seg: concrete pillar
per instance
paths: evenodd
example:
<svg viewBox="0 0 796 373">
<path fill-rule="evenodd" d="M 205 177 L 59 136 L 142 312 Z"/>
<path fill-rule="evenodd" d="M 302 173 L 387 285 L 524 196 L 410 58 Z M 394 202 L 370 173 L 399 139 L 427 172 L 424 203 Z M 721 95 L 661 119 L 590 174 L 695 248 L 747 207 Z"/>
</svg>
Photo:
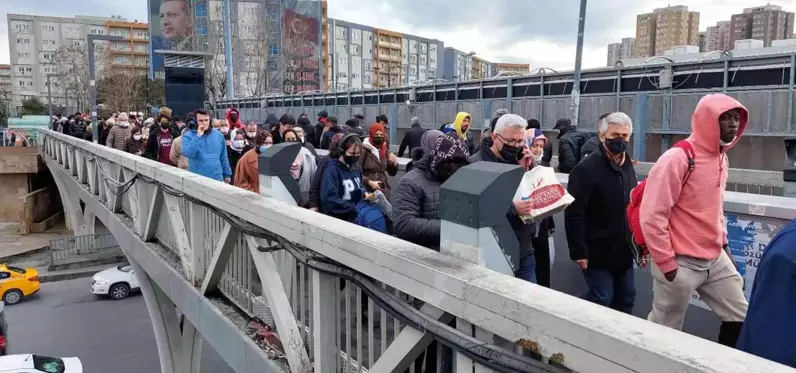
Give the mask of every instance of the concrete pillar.
<svg viewBox="0 0 796 373">
<path fill-rule="evenodd" d="M 299 185 L 291 176 L 289 170 L 291 165 L 301 150 L 302 145 L 298 143 L 282 143 L 271 147 L 259 155 L 258 164 L 260 187 L 260 194 L 261 194 L 289 203 L 297 205 L 301 197 Z"/>
<path fill-rule="evenodd" d="M 787 197 L 796 198 L 796 137 L 784 138 L 786 154 L 786 160 L 783 169 L 784 191 L 784 196 Z"/>
<path fill-rule="evenodd" d="M 441 252 L 488 268 L 512 276 L 519 265 L 519 243 L 505 216 L 511 206 L 513 197 L 524 173 L 520 166 L 485 162 L 478 162 L 460 169 L 443 184 L 440 191 Z M 473 325 L 464 319 L 456 319 L 456 328 L 485 342 L 502 344 L 501 340 L 490 333 Z M 462 354 L 456 353 L 454 359 L 455 373 L 473 372 L 484 373 L 491 371 L 477 364 Z"/>
</svg>

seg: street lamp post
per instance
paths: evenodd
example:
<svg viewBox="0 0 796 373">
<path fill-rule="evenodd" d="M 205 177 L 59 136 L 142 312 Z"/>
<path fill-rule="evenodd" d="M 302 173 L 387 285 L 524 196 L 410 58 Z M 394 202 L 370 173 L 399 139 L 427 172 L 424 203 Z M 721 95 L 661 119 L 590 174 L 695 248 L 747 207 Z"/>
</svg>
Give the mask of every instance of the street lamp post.
<svg viewBox="0 0 796 373">
<path fill-rule="evenodd" d="M 578 29 L 577 42 L 576 56 L 573 83 L 573 87 L 571 95 L 570 114 L 570 119 L 573 125 L 578 125 L 579 117 L 580 89 L 584 37 L 585 25 L 585 19 L 587 7 L 587 0 L 581 0 L 580 5 Z"/>
<path fill-rule="evenodd" d="M 98 142 L 99 136 L 99 128 L 97 120 L 97 95 L 95 71 L 94 42 L 98 40 L 105 41 L 123 41 L 128 40 L 119 36 L 89 34 L 87 37 L 89 72 L 89 88 L 91 99 L 92 136 L 93 142 Z"/>
</svg>

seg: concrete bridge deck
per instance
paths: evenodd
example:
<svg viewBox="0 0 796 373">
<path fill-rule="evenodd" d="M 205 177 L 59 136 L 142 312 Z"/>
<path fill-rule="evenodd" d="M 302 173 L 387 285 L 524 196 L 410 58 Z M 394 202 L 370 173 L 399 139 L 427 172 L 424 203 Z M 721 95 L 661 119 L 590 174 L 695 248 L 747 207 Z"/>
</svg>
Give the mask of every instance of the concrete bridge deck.
<svg viewBox="0 0 796 373">
<path fill-rule="evenodd" d="M 112 232 L 139 276 L 156 337 L 162 372 L 197 372 L 203 337 L 236 372 L 336 372 L 345 371 L 404 372 L 435 338 L 456 347 L 457 372 L 521 371 L 632 372 L 789 372 L 794 370 L 699 338 L 591 304 L 566 294 L 577 290 L 558 287 L 558 291 L 538 287 L 469 262 L 296 207 L 285 198 L 276 174 L 263 175 L 263 196 L 155 162 L 50 131 L 44 131 L 43 158 L 54 175 L 68 218 L 81 234 L 90 233 L 97 218 Z M 789 198 L 728 192 L 724 210 L 739 223 L 759 230 L 760 242 L 781 223 L 796 216 L 796 204 Z M 251 335 L 247 323 L 254 316 L 277 328 L 281 347 Z M 278 165 L 280 159 L 294 159 L 282 145 L 260 160 Z M 456 317 L 458 332 L 434 323 L 433 319 Z M 350 315 L 361 315 L 361 302 L 368 303 L 366 323 Z M 523 357 L 530 349 L 543 357 L 541 362 Z M 347 291 L 340 292 L 340 277 L 344 278 Z M 560 242 L 556 250 L 565 252 Z"/>
</svg>

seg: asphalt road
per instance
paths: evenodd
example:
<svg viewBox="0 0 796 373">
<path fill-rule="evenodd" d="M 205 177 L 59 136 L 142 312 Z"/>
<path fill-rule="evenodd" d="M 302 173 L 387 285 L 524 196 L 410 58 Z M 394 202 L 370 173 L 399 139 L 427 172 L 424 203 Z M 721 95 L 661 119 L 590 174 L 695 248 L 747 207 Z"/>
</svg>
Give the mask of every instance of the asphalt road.
<svg viewBox="0 0 796 373">
<path fill-rule="evenodd" d="M 9 353 L 37 353 L 60 357 L 78 356 L 83 364 L 85 373 L 159 373 L 160 369 L 154 335 L 143 297 L 139 294 L 133 294 L 130 298 L 120 301 L 98 298 L 89 292 L 89 278 L 42 284 L 40 292 L 16 305 L 6 307 L 6 320 L 9 326 Z M 233 372 L 208 343 L 203 344 L 202 372 L 213 373 Z"/>
</svg>

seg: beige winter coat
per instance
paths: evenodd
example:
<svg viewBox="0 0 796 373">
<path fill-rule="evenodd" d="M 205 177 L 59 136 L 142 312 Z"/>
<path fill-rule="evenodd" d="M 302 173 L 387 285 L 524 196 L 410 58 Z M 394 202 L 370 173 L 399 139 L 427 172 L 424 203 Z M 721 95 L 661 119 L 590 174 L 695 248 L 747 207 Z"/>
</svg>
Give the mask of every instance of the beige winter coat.
<svg viewBox="0 0 796 373">
<path fill-rule="evenodd" d="M 177 165 L 180 169 L 187 170 L 188 168 L 189 162 L 187 158 L 181 155 L 182 139 L 183 141 L 182 135 L 173 140 L 169 156 L 171 163 Z"/>
</svg>

